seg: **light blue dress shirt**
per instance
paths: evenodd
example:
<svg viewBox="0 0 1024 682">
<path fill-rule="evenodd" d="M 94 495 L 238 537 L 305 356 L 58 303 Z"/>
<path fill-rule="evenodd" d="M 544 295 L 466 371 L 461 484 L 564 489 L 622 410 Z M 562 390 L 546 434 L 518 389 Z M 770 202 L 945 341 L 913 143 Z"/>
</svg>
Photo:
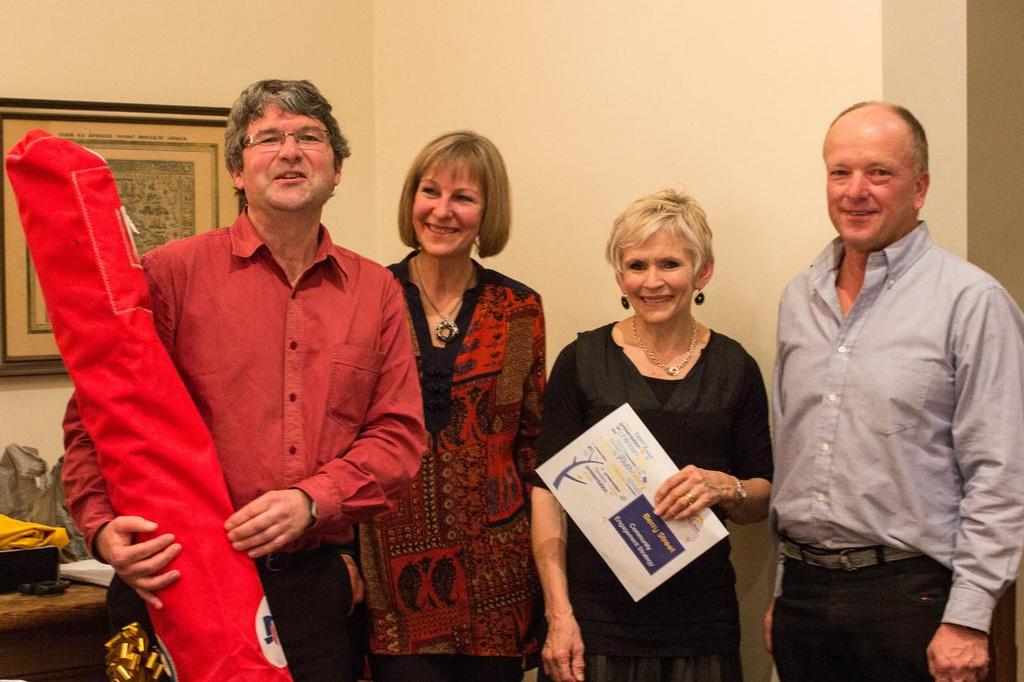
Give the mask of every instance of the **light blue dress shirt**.
<svg viewBox="0 0 1024 682">
<path fill-rule="evenodd" d="M 780 302 L 777 355 L 773 388 L 773 423 L 775 464 L 771 519 L 776 530 L 797 542 L 828 548 L 880 545 L 924 553 L 953 570 L 953 584 L 943 620 L 987 631 L 996 599 L 1017 576 L 1024 540 L 1024 318 L 1006 291 L 993 277 L 934 244 L 924 222 L 904 238 L 869 256 L 863 288 L 846 317 L 841 314 L 835 283 L 844 248 L 838 237 L 786 289 Z"/>
</svg>

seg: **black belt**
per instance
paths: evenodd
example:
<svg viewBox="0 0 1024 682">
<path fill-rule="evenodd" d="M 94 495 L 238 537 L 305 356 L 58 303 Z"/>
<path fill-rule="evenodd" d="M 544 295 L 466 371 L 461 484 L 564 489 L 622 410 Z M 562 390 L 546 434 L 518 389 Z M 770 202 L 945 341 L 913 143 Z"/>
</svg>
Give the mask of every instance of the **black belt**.
<svg viewBox="0 0 1024 682">
<path fill-rule="evenodd" d="M 829 550 L 807 545 L 802 545 L 783 539 L 780 543 L 780 552 L 783 556 L 797 560 L 807 564 L 834 570 L 839 569 L 852 571 L 885 563 L 920 557 L 921 553 L 880 546 Z"/>
<path fill-rule="evenodd" d="M 256 559 L 258 570 L 267 572 L 276 573 L 292 570 L 300 566 L 316 562 L 321 562 L 332 553 L 337 553 L 338 549 L 335 545 L 322 545 L 314 549 L 283 553 L 272 553 Z"/>
</svg>

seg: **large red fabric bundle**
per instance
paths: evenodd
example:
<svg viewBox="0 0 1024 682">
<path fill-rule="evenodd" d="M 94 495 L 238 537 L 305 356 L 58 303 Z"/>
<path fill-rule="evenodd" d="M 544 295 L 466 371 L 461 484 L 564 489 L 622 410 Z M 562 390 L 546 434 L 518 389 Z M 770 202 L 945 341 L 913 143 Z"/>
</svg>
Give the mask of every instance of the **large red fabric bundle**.
<svg viewBox="0 0 1024 682">
<path fill-rule="evenodd" d="M 9 152 L 5 164 L 17 198 L 21 219 L 60 351 L 75 385 L 78 407 L 84 425 L 95 444 L 111 503 L 119 515 L 137 515 L 158 523 L 158 533 L 173 533 L 183 550 L 170 566 L 180 570 L 181 579 L 159 593 L 165 608 L 149 612 L 178 680 L 193 681 L 241 679 L 272 682 L 290 680 L 253 561 L 231 547 L 222 524 L 233 511 L 211 437 L 154 328 L 146 281 L 133 244 L 113 177 L 101 157 L 73 143 L 37 130 L 31 132 Z"/>
</svg>

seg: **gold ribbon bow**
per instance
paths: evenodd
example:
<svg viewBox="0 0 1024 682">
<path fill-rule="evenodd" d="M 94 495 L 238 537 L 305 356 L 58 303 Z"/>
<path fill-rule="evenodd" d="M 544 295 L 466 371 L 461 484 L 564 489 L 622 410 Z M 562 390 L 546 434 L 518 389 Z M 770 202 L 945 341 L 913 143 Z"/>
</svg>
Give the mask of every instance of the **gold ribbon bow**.
<svg viewBox="0 0 1024 682">
<path fill-rule="evenodd" d="M 158 649 L 150 647 L 147 635 L 138 623 L 131 623 L 121 629 L 119 633 L 106 642 L 106 668 L 108 679 L 112 682 L 154 682 L 164 677 L 169 677 L 166 661 Z"/>
</svg>

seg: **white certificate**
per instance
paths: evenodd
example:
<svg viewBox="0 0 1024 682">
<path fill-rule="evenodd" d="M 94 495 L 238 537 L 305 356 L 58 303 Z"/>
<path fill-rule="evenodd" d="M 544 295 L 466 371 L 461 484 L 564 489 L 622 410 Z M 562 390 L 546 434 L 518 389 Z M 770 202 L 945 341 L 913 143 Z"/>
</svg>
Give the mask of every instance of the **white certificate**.
<svg viewBox="0 0 1024 682">
<path fill-rule="evenodd" d="M 542 480 L 613 571 L 633 599 L 637 601 L 694 560 L 727 535 L 725 527 L 709 509 L 702 509 L 696 516 L 680 521 L 662 519 L 653 512 L 655 490 L 678 469 L 627 402 L 586 431 L 537 469 Z"/>
</svg>

